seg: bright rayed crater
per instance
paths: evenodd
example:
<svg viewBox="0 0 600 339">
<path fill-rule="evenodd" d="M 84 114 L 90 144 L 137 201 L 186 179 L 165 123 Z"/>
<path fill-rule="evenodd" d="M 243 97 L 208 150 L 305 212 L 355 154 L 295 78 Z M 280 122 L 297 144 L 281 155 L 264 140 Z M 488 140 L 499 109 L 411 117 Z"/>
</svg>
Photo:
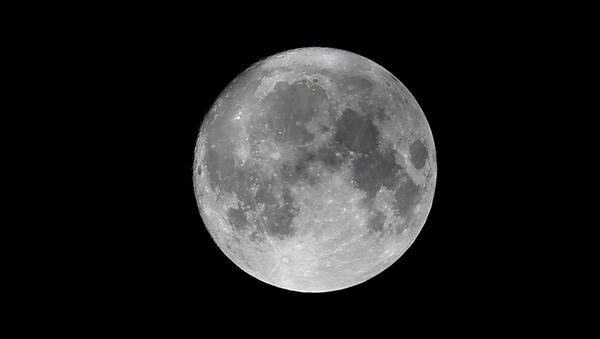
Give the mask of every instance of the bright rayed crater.
<svg viewBox="0 0 600 339">
<path fill-rule="evenodd" d="M 322 292 L 342 289 L 361 283 L 383 271 L 401 256 L 415 239 L 424 224 L 432 204 L 437 170 L 434 142 L 427 120 L 416 101 L 403 84 L 384 68 L 364 57 L 345 51 L 327 48 L 303 48 L 274 55 L 255 64 L 238 76 L 220 95 L 204 119 L 197 143 L 194 168 L 194 186 L 203 221 L 217 245 L 241 269 L 264 282 L 286 289 L 307 292 Z"/>
</svg>

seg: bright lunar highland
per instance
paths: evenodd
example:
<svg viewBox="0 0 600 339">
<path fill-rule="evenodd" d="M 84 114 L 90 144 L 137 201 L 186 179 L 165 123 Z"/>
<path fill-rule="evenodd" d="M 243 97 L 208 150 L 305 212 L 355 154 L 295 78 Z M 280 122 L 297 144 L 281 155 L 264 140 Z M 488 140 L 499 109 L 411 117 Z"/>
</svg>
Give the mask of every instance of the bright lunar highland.
<svg viewBox="0 0 600 339">
<path fill-rule="evenodd" d="M 417 237 L 430 211 L 435 188 L 437 171 L 436 155 L 432 133 L 422 110 L 406 87 L 388 71 L 369 59 L 347 51 L 328 48 L 302 48 L 277 54 L 257 62 L 234 79 L 220 95 L 204 119 L 197 142 L 193 175 L 196 196 L 203 221 L 216 244 L 238 267 L 259 280 L 284 289 L 306 292 L 323 292 L 343 289 L 363 282 L 385 270 L 402 255 Z"/>
</svg>

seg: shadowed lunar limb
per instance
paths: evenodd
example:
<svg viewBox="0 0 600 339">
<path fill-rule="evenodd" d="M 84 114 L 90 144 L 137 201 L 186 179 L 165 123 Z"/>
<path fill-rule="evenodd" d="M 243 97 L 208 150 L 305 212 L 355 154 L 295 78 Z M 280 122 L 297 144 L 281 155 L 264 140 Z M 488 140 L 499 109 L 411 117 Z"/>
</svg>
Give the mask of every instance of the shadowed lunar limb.
<svg viewBox="0 0 600 339">
<path fill-rule="evenodd" d="M 415 239 L 426 220 L 434 194 L 437 169 L 433 139 L 426 119 L 415 99 L 402 83 L 381 66 L 361 56 L 341 50 L 326 48 L 306 48 L 281 53 L 260 61 L 238 76 L 219 96 L 203 121 L 197 143 L 194 167 L 194 186 L 203 221 L 217 245 L 241 269 L 260 280 L 285 289 L 307 292 L 322 292 L 343 289 L 363 282 L 383 271 L 399 258 Z"/>
</svg>

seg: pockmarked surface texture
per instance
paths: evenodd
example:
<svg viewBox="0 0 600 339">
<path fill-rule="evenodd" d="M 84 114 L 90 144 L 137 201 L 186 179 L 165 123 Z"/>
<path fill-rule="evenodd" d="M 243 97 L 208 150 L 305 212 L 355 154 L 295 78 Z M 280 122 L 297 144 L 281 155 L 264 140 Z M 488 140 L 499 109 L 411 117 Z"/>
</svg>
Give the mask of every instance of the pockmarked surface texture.
<svg viewBox="0 0 600 339">
<path fill-rule="evenodd" d="M 217 99 L 202 123 L 196 149 L 194 168 L 195 192 L 204 223 L 219 248 L 241 269 L 264 282 L 290 290 L 309 292 L 322 292 L 342 289 L 361 283 L 383 271 L 399 258 L 415 239 L 423 226 L 430 210 L 435 188 L 437 168 L 435 147 L 428 123 L 420 107 L 404 85 L 389 72 L 369 59 L 346 51 L 327 48 L 303 48 L 277 54 L 254 64 L 232 81 Z"/>
</svg>

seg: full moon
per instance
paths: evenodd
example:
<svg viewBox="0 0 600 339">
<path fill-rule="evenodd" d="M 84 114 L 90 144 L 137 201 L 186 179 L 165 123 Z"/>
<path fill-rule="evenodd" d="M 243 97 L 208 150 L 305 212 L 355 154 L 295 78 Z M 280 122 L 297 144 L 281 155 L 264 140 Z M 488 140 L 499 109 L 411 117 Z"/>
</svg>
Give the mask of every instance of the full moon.
<svg viewBox="0 0 600 339">
<path fill-rule="evenodd" d="M 422 229 L 431 208 L 437 173 L 436 155 L 432 133 L 424 114 L 414 97 L 402 83 L 383 67 L 364 57 L 347 51 L 329 48 L 302 48 L 273 55 L 254 64 L 233 80 L 222 92 L 204 118 L 196 145 L 193 177 L 196 196 L 202 219 L 214 241 L 226 256 L 245 272 L 266 283 L 289 290 L 305 292 L 324 292 L 344 289 L 364 282 L 388 268 L 407 250 Z"/>
</svg>

